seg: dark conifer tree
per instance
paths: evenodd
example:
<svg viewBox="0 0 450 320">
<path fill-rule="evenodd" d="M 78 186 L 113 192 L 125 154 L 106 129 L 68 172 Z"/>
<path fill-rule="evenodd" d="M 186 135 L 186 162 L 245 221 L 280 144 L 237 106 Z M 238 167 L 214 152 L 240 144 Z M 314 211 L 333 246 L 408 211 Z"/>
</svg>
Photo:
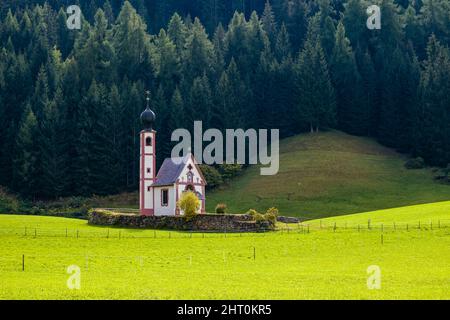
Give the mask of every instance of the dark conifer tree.
<svg viewBox="0 0 450 320">
<path fill-rule="evenodd" d="M 37 143 L 38 135 L 38 123 L 30 105 L 27 105 L 20 123 L 15 145 L 14 154 L 14 169 L 13 184 L 16 191 L 25 196 L 34 198 L 39 194 L 38 185 L 38 174 L 39 148 Z"/>
<path fill-rule="evenodd" d="M 304 128 L 307 127 L 312 132 L 317 131 L 321 128 L 326 128 L 334 125 L 336 120 L 336 110 L 335 93 L 330 78 L 327 64 L 324 53 L 319 41 L 311 39 L 307 39 L 305 46 L 299 56 L 297 70 L 297 77 L 296 81 L 297 89 L 297 117 L 299 126 Z"/>
<path fill-rule="evenodd" d="M 359 125 L 365 120 L 366 111 L 361 104 L 361 81 L 354 54 L 350 45 L 350 42 L 346 36 L 344 25 L 339 23 L 337 29 L 335 39 L 335 43 L 330 61 L 331 77 L 336 91 L 337 101 L 337 110 L 338 126 L 345 131 L 356 134 L 364 134 L 367 132 Z"/>
<path fill-rule="evenodd" d="M 425 69 L 422 75 L 421 84 L 422 104 L 421 102 L 420 117 L 421 121 L 418 129 L 420 129 L 420 142 L 417 146 L 417 151 L 433 164 L 445 166 L 450 162 L 450 141 L 449 116 L 448 107 L 450 104 L 450 56 L 449 49 L 441 45 L 435 36 L 431 36 L 427 48 L 427 59 L 425 62 Z"/>
</svg>

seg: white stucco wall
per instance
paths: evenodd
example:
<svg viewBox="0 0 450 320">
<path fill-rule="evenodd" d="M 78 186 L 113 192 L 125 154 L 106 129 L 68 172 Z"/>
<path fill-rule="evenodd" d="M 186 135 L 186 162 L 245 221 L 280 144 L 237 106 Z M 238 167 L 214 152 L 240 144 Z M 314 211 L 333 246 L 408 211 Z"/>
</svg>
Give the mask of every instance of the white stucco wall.
<svg viewBox="0 0 450 320">
<path fill-rule="evenodd" d="M 140 204 L 141 202 L 142 194 L 144 194 L 144 209 L 154 209 L 153 197 L 153 193 L 152 189 L 148 190 L 148 188 L 153 182 L 152 178 L 155 178 L 154 158 L 155 136 L 155 132 L 149 132 L 143 131 L 140 136 L 141 140 L 140 147 L 140 168 L 139 166 L 140 174 L 140 180 L 144 179 L 144 183 L 139 186 L 144 189 L 140 191 Z M 149 136 L 153 140 L 150 146 L 146 146 L 146 140 Z M 150 169 L 150 171 L 147 170 Z"/>
<path fill-rule="evenodd" d="M 193 182 L 196 183 L 202 183 L 203 181 L 195 165 L 192 160 L 193 159 L 189 159 L 186 163 L 186 164 L 180 175 L 180 181 L 183 182 L 187 182 L 187 174 L 189 171 L 188 167 L 190 163 L 193 168 L 192 171 L 193 175 L 194 174 L 193 178 Z"/>
<path fill-rule="evenodd" d="M 144 156 L 145 160 L 144 171 L 144 178 L 148 179 L 153 177 L 156 176 L 153 166 L 154 159 L 154 155 L 155 133 L 153 132 L 145 132 L 143 133 L 144 145 Z M 149 136 L 152 140 L 152 144 L 151 146 L 147 146 L 146 147 L 145 142 Z M 150 172 L 147 172 L 147 169 L 150 169 Z M 141 149 L 141 153 L 142 155 L 142 151 Z"/>
<path fill-rule="evenodd" d="M 195 191 L 205 196 L 202 184 L 205 183 L 202 178 L 193 161 L 191 157 L 186 163 L 186 164 L 181 173 L 179 177 L 178 194 L 180 198 L 182 194 L 185 190 L 188 182 L 187 178 L 189 164 L 193 167 L 192 168 L 191 172 L 193 173 L 193 183 Z M 200 214 L 202 210 L 201 206 L 198 212 Z M 181 214 L 185 214 L 182 212 L 181 210 Z"/>
<path fill-rule="evenodd" d="M 155 207 L 155 215 L 175 215 L 176 204 L 176 200 L 175 187 L 173 184 L 172 186 L 162 187 L 154 187 Z M 166 190 L 167 188 L 169 197 L 168 205 L 166 206 L 162 206 L 162 190 Z"/>
</svg>

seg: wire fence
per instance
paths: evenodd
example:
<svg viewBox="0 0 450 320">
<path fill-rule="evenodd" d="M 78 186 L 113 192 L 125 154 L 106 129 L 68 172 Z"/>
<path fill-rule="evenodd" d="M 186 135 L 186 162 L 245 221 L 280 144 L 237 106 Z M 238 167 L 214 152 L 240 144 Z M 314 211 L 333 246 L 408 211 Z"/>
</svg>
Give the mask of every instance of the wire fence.
<svg viewBox="0 0 450 320">
<path fill-rule="evenodd" d="M 221 232 L 208 233 L 204 232 L 189 232 L 137 229 L 99 228 L 94 230 L 67 228 L 21 227 L 0 228 L 0 237 L 16 237 L 27 240 L 43 238 L 98 239 L 110 239 L 114 240 L 123 239 L 206 239 L 234 237 L 251 237 L 255 238 L 271 236 L 288 235 L 307 235 L 311 233 L 326 232 L 332 233 L 343 232 L 369 232 L 372 236 L 359 244 L 363 246 L 383 245 L 397 243 L 396 231 L 400 237 L 402 232 L 429 232 L 439 230 L 450 230 L 450 219 L 411 222 L 372 223 L 370 219 L 366 223 L 318 221 L 313 223 L 279 224 L 277 230 L 269 233 Z M 271 258 L 271 254 L 266 252 L 263 248 L 245 245 L 234 252 L 228 251 L 221 248 L 212 249 L 202 248 L 181 254 L 171 251 L 163 255 L 158 255 L 157 248 L 148 248 L 145 255 L 114 256 L 91 254 L 60 254 L 54 255 L 25 253 L 0 256 L 0 272 L 12 273 L 23 272 L 29 272 L 39 274 L 67 274 L 67 266 L 75 265 L 93 274 L 100 273 L 147 272 L 156 266 L 178 271 L 191 266 L 200 266 L 205 263 L 219 265 L 225 265 L 229 262 L 238 263 Z"/>
<path fill-rule="evenodd" d="M 66 274 L 68 266 L 75 265 L 86 271 L 93 273 L 104 273 L 145 272 L 163 268 L 165 271 L 170 270 L 179 271 L 188 270 L 191 266 L 195 268 L 204 266 L 205 264 L 212 265 L 226 265 L 230 262 L 237 263 L 255 261 L 260 253 L 265 258 L 267 258 L 267 253 L 258 252 L 256 247 L 240 247 L 237 251 L 225 250 L 220 248 L 199 250 L 187 250 L 182 254 L 174 252 L 167 252 L 158 255 L 156 251 L 149 250 L 145 255 L 136 255 L 122 256 L 118 255 L 80 254 L 35 254 L 31 253 L 4 255 L 0 256 L 0 272 L 5 273 L 24 272 L 42 274 Z"/>
<path fill-rule="evenodd" d="M 450 228 L 450 219 L 441 219 L 439 220 L 434 220 L 411 222 L 374 223 L 369 220 L 363 223 L 358 223 L 341 221 L 337 222 L 320 220 L 313 223 L 306 223 L 288 224 L 278 223 L 276 230 L 262 230 L 259 232 L 252 232 L 226 229 L 217 231 L 205 232 L 207 231 L 181 231 L 138 229 L 130 229 L 111 227 L 112 228 L 105 227 L 92 230 L 85 228 L 67 228 L 25 227 L 16 227 L 0 228 L 0 236 L 13 236 L 29 238 L 40 238 L 44 237 L 57 238 L 73 238 L 78 239 L 83 238 L 126 239 L 158 239 L 205 238 L 264 237 L 267 235 L 300 234 L 307 234 L 311 232 L 324 231 L 340 232 L 346 230 L 360 232 L 374 231 L 383 232 L 410 231 L 429 231 Z"/>
<path fill-rule="evenodd" d="M 330 230 L 334 231 L 351 230 L 360 232 L 363 231 L 379 231 L 384 232 L 407 231 L 419 230 L 423 231 L 450 228 L 450 219 L 424 220 L 419 220 L 415 222 L 375 222 L 375 223 L 368 219 L 367 221 L 358 223 L 342 221 L 324 221 L 320 220 L 315 222 L 311 225 L 307 224 L 308 227 L 315 230 Z"/>
</svg>

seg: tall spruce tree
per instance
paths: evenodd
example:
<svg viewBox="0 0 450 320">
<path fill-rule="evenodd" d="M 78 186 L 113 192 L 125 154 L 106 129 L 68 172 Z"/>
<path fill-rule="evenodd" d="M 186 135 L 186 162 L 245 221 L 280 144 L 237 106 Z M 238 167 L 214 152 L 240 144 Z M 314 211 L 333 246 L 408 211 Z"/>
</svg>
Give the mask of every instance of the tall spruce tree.
<svg viewBox="0 0 450 320">
<path fill-rule="evenodd" d="M 450 162 L 450 141 L 449 116 L 448 107 L 450 104 L 450 56 L 449 49 L 442 46 L 434 35 L 430 37 L 427 49 L 427 58 L 424 71 L 422 75 L 421 84 L 422 103 L 420 113 L 421 122 L 419 127 L 420 131 L 420 141 L 417 147 L 418 152 L 426 158 L 430 163 L 445 166 Z"/>
<path fill-rule="evenodd" d="M 351 47 L 350 42 L 345 33 L 345 28 L 343 24 L 339 23 L 336 30 L 335 43 L 330 61 L 331 76 L 336 92 L 338 126 L 345 131 L 357 134 L 365 134 L 364 126 L 361 129 L 361 123 L 365 120 L 364 116 L 367 111 L 363 109 L 364 105 L 361 104 L 360 97 L 362 93 L 360 86 L 361 82 L 354 54 Z"/>
<path fill-rule="evenodd" d="M 321 128 L 329 127 L 334 125 L 336 120 L 336 110 L 335 93 L 330 78 L 327 64 L 324 53 L 318 40 L 308 39 L 305 44 L 304 48 L 298 57 L 296 82 L 297 90 L 297 99 L 298 103 L 296 112 L 299 126 L 308 128 L 312 132 L 317 131 Z"/>
<path fill-rule="evenodd" d="M 30 105 L 28 104 L 24 112 L 16 139 L 14 154 L 14 170 L 13 174 L 14 188 L 17 192 L 25 196 L 34 198 L 38 195 L 39 191 L 37 188 L 38 184 L 38 166 L 39 148 L 37 143 L 38 137 L 38 123 Z"/>
</svg>

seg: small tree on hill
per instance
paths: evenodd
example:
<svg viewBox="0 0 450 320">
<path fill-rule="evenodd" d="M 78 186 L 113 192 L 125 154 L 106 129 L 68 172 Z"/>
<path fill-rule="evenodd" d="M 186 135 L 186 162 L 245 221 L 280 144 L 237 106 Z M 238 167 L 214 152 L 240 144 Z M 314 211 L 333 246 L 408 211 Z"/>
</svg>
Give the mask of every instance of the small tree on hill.
<svg viewBox="0 0 450 320">
<path fill-rule="evenodd" d="M 192 191 L 188 191 L 183 193 L 180 199 L 177 204 L 184 212 L 184 214 L 187 220 L 189 220 L 196 216 L 197 212 L 199 209 L 201 204 L 200 201 L 196 195 Z"/>
</svg>

